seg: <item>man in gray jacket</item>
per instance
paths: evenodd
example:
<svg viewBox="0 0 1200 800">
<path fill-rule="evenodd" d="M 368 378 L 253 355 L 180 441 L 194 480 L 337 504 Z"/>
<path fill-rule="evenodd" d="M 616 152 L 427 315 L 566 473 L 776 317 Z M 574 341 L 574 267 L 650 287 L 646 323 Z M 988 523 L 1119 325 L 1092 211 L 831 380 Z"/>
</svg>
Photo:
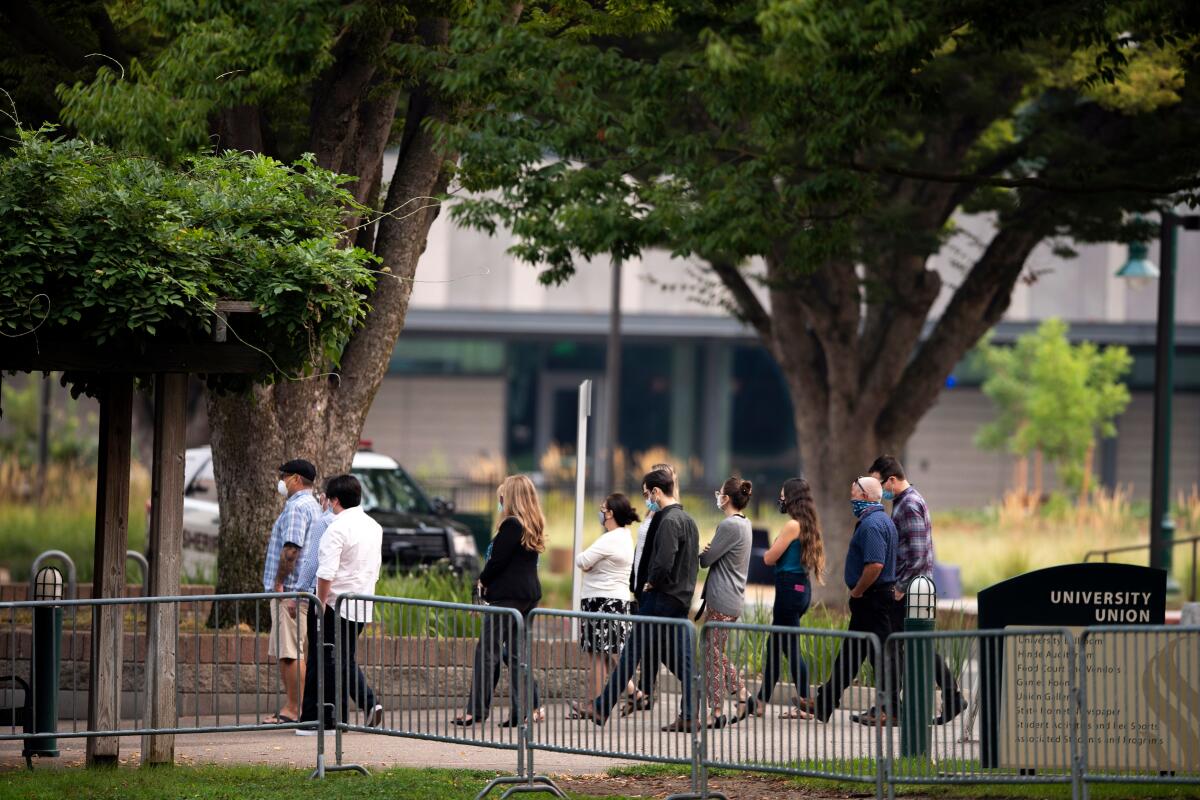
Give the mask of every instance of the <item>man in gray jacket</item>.
<svg viewBox="0 0 1200 800">
<path fill-rule="evenodd" d="M 637 616 L 687 620 L 699 568 L 699 534 L 697 525 L 675 498 L 675 480 L 667 470 L 654 470 L 643 478 L 643 494 L 647 507 L 654 515 L 636 574 L 645 577 Z M 648 623 L 636 623 L 603 693 L 592 704 L 579 706 L 577 712 L 601 725 L 605 723 L 622 695 L 639 662 L 643 662 L 643 669 L 656 669 L 659 659 L 666 662 L 683 686 L 678 719 L 662 731 L 694 732 L 698 723 L 692 704 L 692 628 Z"/>
</svg>

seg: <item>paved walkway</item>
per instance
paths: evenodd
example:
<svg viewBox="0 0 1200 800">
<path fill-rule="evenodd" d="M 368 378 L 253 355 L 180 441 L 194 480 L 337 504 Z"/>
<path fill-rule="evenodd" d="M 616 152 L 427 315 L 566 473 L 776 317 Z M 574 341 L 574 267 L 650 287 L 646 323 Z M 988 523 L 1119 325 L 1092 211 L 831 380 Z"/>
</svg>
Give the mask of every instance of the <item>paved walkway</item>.
<svg viewBox="0 0 1200 800">
<path fill-rule="evenodd" d="M 685 761 L 690 757 L 689 734 L 659 732 L 659 726 L 675 712 L 673 706 L 656 706 L 653 712 L 612 719 L 603 729 L 587 721 L 568 719 L 569 709 L 561 704 L 549 707 L 546 721 L 536 726 L 534 737 L 539 742 L 565 748 L 607 751 L 609 755 L 580 755 L 537 750 L 534 755 L 537 772 L 570 775 L 600 774 L 613 766 L 632 763 L 617 754 L 655 754 Z M 474 745 L 472 739 L 513 743 L 515 739 L 512 730 L 500 728 L 495 717 L 484 726 L 462 729 L 450 725 L 451 712 L 385 717 L 385 726 L 463 738 L 459 741 L 445 742 L 357 732 L 344 733 L 344 760 L 377 769 L 396 766 L 462 768 L 516 772 L 516 752 Z M 777 715 L 783 708 L 777 705 L 764 718 L 751 718 L 738 725 L 707 732 L 709 751 L 715 759 L 728 763 L 784 763 L 796 759 L 870 758 L 876 754 L 873 730 L 850 722 L 847 711 L 839 711 L 829 724 L 781 719 Z M 296 736 L 293 729 L 180 735 L 175 739 L 178 763 L 230 763 L 280 765 L 303 769 L 315 766 L 317 738 Z M 974 744 L 955 741 L 962 730 L 956 725 L 938 729 L 933 745 L 940 755 L 960 758 L 976 756 Z M 86 739 L 59 738 L 62 766 L 84 763 Z M 0 769 L 23 767 L 20 741 L 0 742 Z M 121 762 L 135 764 L 140 761 L 141 737 L 121 738 Z M 333 734 L 325 742 L 327 764 L 335 763 Z M 201 718 L 201 724 L 213 725 L 213 718 Z M 188 718 L 182 724 L 194 724 L 196 718 Z"/>
</svg>

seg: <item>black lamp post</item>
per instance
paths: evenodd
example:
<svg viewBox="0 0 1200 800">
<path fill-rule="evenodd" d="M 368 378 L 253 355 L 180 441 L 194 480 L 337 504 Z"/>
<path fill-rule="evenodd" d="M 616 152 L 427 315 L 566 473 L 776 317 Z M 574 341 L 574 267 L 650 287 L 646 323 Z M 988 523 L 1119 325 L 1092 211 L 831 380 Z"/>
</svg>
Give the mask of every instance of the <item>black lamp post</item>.
<svg viewBox="0 0 1200 800">
<path fill-rule="evenodd" d="M 1153 451 L 1150 524 L 1150 566 L 1167 570 L 1169 591 L 1176 585 L 1171 574 L 1173 544 L 1175 525 L 1171 517 L 1170 498 L 1170 475 L 1174 350 L 1176 243 L 1178 229 L 1200 230 L 1200 216 L 1183 216 L 1168 212 L 1162 215 L 1160 256 L 1162 264 L 1161 270 L 1147 260 L 1147 250 L 1143 243 L 1131 243 L 1129 259 L 1116 276 L 1129 279 L 1137 286 L 1158 277 L 1159 285 L 1156 332 Z"/>
</svg>

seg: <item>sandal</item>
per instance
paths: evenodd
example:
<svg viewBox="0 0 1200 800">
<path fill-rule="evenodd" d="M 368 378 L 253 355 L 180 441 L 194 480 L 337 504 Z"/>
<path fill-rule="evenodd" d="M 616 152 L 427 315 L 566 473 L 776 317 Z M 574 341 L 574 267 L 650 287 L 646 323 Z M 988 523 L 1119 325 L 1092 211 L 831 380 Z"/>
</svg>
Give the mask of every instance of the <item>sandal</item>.
<svg viewBox="0 0 1200 800">
<path fill-rule="evenodd" d="M 810 720 L 815 719 L 815 701 L 808 697 L 795 697 L 792 701 L 792 708 L 782 713 L 778 716 L 783 719 Z"/>
<path fill-rule="evenodd" d="M 647 711 L 652 709 L 653 702 L 651 697 L 643 693 L 639 692 L 637 697 L 627 697 L 622 705 L 619 713 L 621 717 L 626 717 L 632 714 L 636 711 Z"/>
<path fill-rule="evenodd" d="M 452 720 L 452 724 L 461 727 L 470 727 L 476 724 L 477 721 L 473 715 L 467 714 L 462 716 L 457 717 Z"/>
<path fill-rule="evenodd" d="M 761 716 L 765 713 L 765 704 L 760 704 L 756 697 L 749 696 L 744 699 L 738 700 L 736 706 L 738 711 L 735 717 L 731 720 L 731 724 L 735 724 L 744 720 L 750 715 Z"/>
<path fill-rule="evenodd" d="M 713 730 L 722 729 L 730 722 L 726 715 L 722 714 L 714 717 L 710 717 L 705 726 L 708 729 Z"/>
<path fill-rule="evenodd" d="M 276 712 L 273 716 L 262 719 L 263 724 L 294 724 L 298 721 L 279 712 Z"/>
<path fill-rule="evenodd" d="M 542 723 L 545 719 L 545 707 L 539 707 L 533 711 L 531 719 L 532 723 Z M 504 728 L 511 728 L 518 727 L 521 723 L 518 717 L 510 716 L 510 718 L 500 723 L 497 727 Z"/>
<path fill-rule="evenodd" d="M 571 719 L 589 720 L 599 726 L 603 726 L 607 720 L 597 714 L 593 705 L 589 702 L 583 702 L 576 700 L 572 700 L 569 704 L 571 711 Z"/>
</svg>

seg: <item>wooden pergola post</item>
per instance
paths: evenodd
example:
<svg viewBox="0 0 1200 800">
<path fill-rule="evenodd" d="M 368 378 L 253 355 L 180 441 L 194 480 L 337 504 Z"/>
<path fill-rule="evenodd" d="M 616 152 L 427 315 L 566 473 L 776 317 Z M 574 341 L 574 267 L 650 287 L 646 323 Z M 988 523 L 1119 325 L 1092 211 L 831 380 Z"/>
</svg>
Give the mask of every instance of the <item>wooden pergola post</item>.
<svg viewBox="0 0 1200 800">
<path fill-rule="evenodd" d="M 93 598 L 122 597 L 125 590 L 125 568 L 128 534 L 129 492 L 133 381 L 132 375 L 109 375 L 100 399 L 99 440 Z M 122 606 L 113 605 L 95 608 L 92 616 L 92 639 L 88 702 L 88 730 L 114 730 L 119 727 L 122 672 Z M 86 755 L 88 765 L 116 765 L 119 753 L 119 739 L 115 737 L 94 737 L 87 740 Z"/>
<path fill-rule="evenodd" d="M 147 555 L 150 567 L 146 590 L 146 596 L 176 596 L 180 593 L 183 517 L 187 375 L 178 373 L 160 373 L 155 376 L 152 481 Z M 176 699 L 176 632 L 179 622 L 179 607 L 175 604 L 158 604 L 148 608 L 147 679 L 148 726 L 156 729 L 176 727 L 178 718 Z M 174 763 L 174 734 L 147 735 L 143 741 L 142 764 L 158 765 Z"/>
</svg>

